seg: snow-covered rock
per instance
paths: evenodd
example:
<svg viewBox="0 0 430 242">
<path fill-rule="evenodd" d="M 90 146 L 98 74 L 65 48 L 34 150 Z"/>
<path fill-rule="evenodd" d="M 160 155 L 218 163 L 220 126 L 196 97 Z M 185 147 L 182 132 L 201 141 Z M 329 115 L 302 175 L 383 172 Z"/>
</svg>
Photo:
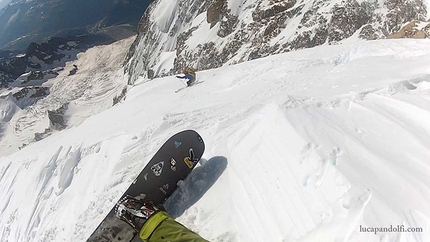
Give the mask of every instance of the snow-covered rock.
<svg viewBox="0 0 430 242">
<path fill-rule="evenodd" d="M 186 66 L 192 66 L 199 70 L 204 70 L 237 63 L 275 54 L 327 44 L 335 44 L 347 41 L 370 40 L 392 37 L 406 25 L 414 21 L 427 22 L 427 3 L 420 0 L 399 1 L 395 0 L 366 1 L 360 0 L 334 1 L 316 0 L 247 0 L 215 0 L 211 1 L 195 0 L 158 0 L 153 2 L 142 17 L 139 26 L 139 34 L 128 55 L 126 72 L 130 74 L 130 84 L 140 76 L 148 77 L 159 76 L 177 73 Z M 425 25 L 420 25 L 420 36 L 428 37 Z M 173 53 L 169 56 L 172 61 L 165 62 L 163 57 L 166 53 Z"/>
<path fill-rule="evenodd" d="M 50 88 L 46 87 L 30 86 L 32 87 L 26 87 L 19 89 L 16 90 L 18 91 L 11 92 L 15 100 L 14 100 L 17 105 L 22 109 L 24 109 L 32 105 L 38 101 L 39 100 L 49 95 L 49 89 Z"/>
</svg>

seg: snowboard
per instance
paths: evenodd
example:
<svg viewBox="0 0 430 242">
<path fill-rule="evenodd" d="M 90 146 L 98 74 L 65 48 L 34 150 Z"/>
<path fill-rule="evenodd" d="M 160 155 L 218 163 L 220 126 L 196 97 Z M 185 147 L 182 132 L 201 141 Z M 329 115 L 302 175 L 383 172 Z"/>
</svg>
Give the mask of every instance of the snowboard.
<svg viewBox="0 0 430 242">
<path fill-rule="evenodd" d="M 205 147 L 203 140 L 197 132 L 192 130 L 185 130 L 174 135 L 165 142 L 122 196 L 120 199 L 127 195 L 141 199 L 145 198 L 157 204 L 161 204 L 168 199 L 177 188 L 180 182 L 186 178 L 197 164 L 203 154 Z M 135 230 L 125 222 L 117 218 L 115 214 L 115 205 L 105 218 L 99 225 L 87 240 L 87 242 L 119 242 L 140 241 Z"/>
</svg>

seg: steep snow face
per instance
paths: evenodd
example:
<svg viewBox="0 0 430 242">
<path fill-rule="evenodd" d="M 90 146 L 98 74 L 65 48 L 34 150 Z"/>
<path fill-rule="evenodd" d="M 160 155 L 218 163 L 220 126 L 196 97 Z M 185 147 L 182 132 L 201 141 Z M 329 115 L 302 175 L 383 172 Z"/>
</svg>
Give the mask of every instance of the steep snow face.
<svg viewBox="0 0 430 242">
<path fill-rule="evenodd" d="M 423 2 L 427 7 L 428 10 L 430 6 L 430 1 L 428 0 L 423 0 Z M 429 19 L 430 17 L 430 11 L 428 11 L 427 14 L 427 19 Z"/>
<path fill-rule="evenodd" d="M 202 161 L 172 198 L 165 204 L 169 212 L 182 223 L 211 241 L 227 242 L 308 241 L 368 241 L 373 242 L 430 241 L 430 183 L 428 177 L 430 173 L 430 122 L 430 40 L 380 40 L 359 43 L 320 47 L 277 55 L 218 69 L 198 72 L 201 83 L 176 93 L 183 86 L 173 75 L 147 82 L 141 77 L 122 103 L 87 119 L 74 127 L 54 134 L 11 155 L 0 158 L 0 241 L 85 241 L 163 142 L 173 134 L 186 129 L 195 129 L 202 135 L 207 147 Z M 424 232 L 360 232 L 360 228 L 389 228 L 398 226 L 420 229 Z M 80 69 L 90 63 L 82 61 Z"/>
<path fill-rule="evenodd" d="M 178 7 L 178 3 L 177 1 L 173 2 L 163 1 L 154 9 L 153 15 L 152 13 L 153 20 L 156 25 L 161 32 L 164 33 L 168 33 L 169 30 L 174 20 L 175 16 L 175 12 L 177 11 Z"/>
<path fill-rule="evenodd" d="M 19 109 L 19 108 L 15 103 L 13 100 L 13 99 L 11 94 L 6 96 L 0 97 L 0 121 L 1 127 L 5 127 L 6 123 L 10 121 L 15 114 Z"/>
<path fill-rule="evenodd" d="M 168 0 L 159 0 L 152 3 L 140 21 L 139 35 L 130 51 L 126 69 L 130 76 L 130 84 L 140 76 L 148 78 L 178 73 L 183 67 L 192 66 L 199 70 L 209 69 L 263 57 L 273 54 L 328 44 L 338 44 L 346 41 L 353 42 L 364 39 L 371 40 L 392 37 L 426 38 L 430 33 L 427 21 L 427 5 L 421 0 L 398 1 L 394 0 L 367 1 L 359 0 L 342 1 L 338 0 L 329 1 L 315 0 L 284 0 L 280 1 L 258 0 L 232 0 L 224 1 L 180 0 L 172 2 Z M 421 21 L 419 26 L 412 31 L 408 29 L 405 33 L 397 34 L 399 30 L 412 20 Z M 163 53 L 176 51 L 175 61 L 161 65 Z"/>
</svg>

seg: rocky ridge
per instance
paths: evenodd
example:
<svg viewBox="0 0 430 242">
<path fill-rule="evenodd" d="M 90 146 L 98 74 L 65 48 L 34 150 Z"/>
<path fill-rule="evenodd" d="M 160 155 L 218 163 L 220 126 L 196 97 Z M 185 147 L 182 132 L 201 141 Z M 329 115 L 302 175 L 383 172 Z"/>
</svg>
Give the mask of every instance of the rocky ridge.
<svg viewBox="0 0 430 242">
<path fill-rule="evenodd" d="M 157 0 L 151 4 L 139 22 L 138 37 L 129 52 L 126 62 L 126 72 L 130 74 L 129 84 L 133 83 L 139 76 L 150 78 L 177 73 L 186 66 L 193 66 L 200 71 L 263 57 L 269 55 L 313 47 L 325 44 L 337 44 L 347 40 L 371 40 L 398 37 L 428 38 L 430 26 L 428 22 L 426 4 L 421 0 L 386 0 L 382 1 L 368 0 L 336 0 L 332 1 L 316 0 L 216 0 L 209 1 L 195 0 L 178 0 L 173 4 L 167 0 Z M 166 61 L 165 55 L 169 55 L 169 61 Z"/>
</svg>

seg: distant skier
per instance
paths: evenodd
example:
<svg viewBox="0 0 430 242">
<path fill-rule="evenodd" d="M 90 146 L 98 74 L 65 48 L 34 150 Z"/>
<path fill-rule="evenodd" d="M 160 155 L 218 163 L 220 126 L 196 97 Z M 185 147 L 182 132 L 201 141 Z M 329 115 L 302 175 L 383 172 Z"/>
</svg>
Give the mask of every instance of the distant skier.
<svg viewBox="0 0 430 242">
<path fill-rule="evenodd" d="M 135 231 L 139 233 L 139 237 L 145 242 L 159 242 L 163 241 L 178 242 L 209 242 L 197 234 L 188 229 L 184 226 L 176 221 L 168 215 L 164 208 L 160 205 L 156 205 L 150 201 L 144 200 L 140 200 L 130 196 L 126 196 L 118 202 L 115 208 L 116 210 L 116 216 L 120 219 L 128 223 Z"/>
<path fill-rule="evenodd" d="M 195 82 L 196 78 L 196 74 L 194 69 L 192 68 L 187 68 L 182 71 L 182 74 L 184 74 L 184 76 L 176 76 L 177 78 L 184 79 L 188 79 L 187 84 L 187 86 L 190 86 Z"/>
<path fill-rule="evenodd" d="M 76 74 L 76 73 L 78 69 L 77 65 L 73 64 L 73 68 L 74 67 L 71 71 L 70 69 L 69 76 Z"/>
</svg>

